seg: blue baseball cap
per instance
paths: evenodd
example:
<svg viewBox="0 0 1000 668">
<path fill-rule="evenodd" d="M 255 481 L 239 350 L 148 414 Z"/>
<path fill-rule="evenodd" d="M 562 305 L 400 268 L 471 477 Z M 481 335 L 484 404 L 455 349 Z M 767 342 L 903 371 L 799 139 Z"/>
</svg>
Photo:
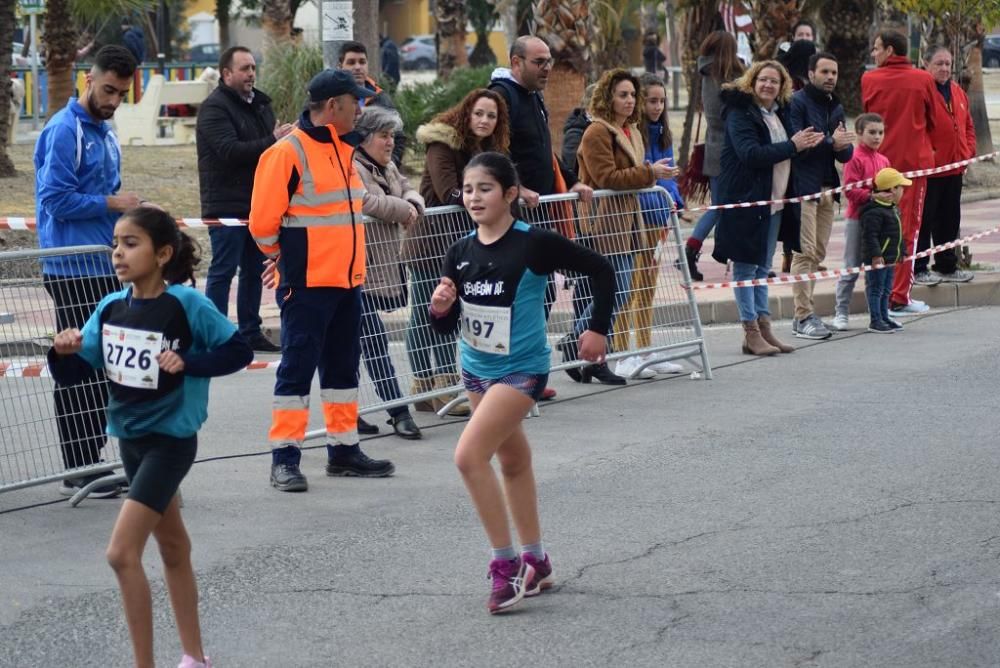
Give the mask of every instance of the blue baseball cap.
<svg viewBox="0 0 1000 668">
<path fill-rule="evenodd" d="M 326 69 L 312 78 L 308 85 L 309 101 L 320 102 L 330 98 L 346 94 L 351 94 L 360 99 L 374 96 L 374 92 L 358 85 L 351 74 L 342 70 Z"/>
</svg>

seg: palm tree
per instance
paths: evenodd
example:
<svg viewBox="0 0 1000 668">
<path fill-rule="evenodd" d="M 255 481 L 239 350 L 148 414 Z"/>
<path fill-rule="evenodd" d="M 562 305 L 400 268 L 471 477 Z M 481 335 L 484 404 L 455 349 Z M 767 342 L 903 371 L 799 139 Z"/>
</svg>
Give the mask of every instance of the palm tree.
<svg viewBox="0 0 1000 668">
<path fill-rule="evenodd" d="M 75 62 L 79 33 L 78 26 L 92 23 L 110 16 L 146 11 L 153 6 L 154 0 L 47 0 L 42 37 L 46 51 L 46 68 L 48 84 L 47 112 L 49 117 L 63 107 L 76 92 L 73 67 Z"/>
<path fill-rule="evenodd" d="M 453 70 L 468 64 L 465 46 L 467 17 L 466 12 L 466 3 L 462 0 L 437 0 L 435 4 L 435 12 L 436 32 L 438 40 L 438 76 L 447 80 Z"/>
<path fill-rule="evenodd" d="M 10 106 L 11 87 L 9 73 L 11 59 L 5 55 L 12 52 L 13 44 L 13 33 L 15 22 L 15 10 L 16 0 L 0 0 L 0 54 L 5 54 L 0 59 L 0 110 L 4 110 L 0 115 L 0 178 L 15 176 L 15 169 L 13 163 L 7 153 L 8 137 L 12 130 L 9 126 L 9 115 L 6 111 Z"/>
<path fill-rule="evenodd" d="M 294 17 L 289 0 L 261 0 L 261 25 L 264 31 L 265 41 L 265 51 L 277 46 L 287 45 L 291 43 L 291 30 Z"/>
<path fill-rule="evenodd" d="M 870 40 L 876 9 L 876 0 L 828 0 L 820 7 L 820 17 L 827 30 L 823 38 L 826 50 L 837 58 L 839 72 L 838 85 L 838 95 L 848 116 L 853 116 L 862 112 L 860 82 L 870 50 Z"/>
<path fill-rule="evenodd" d="M 489 0 L 471 0 L 468 4 L 468 18 L 476 33 L 476 44 L 469 58 L 469 64 L 474 67 L 482 66 L 496 63 L 496 57 L 489 45 L 489 33 L 495 23 L 499 18 L 497 7 Z"/>
<path fill-rule="evenodd" d="M 803 4 L 802 0 L 754 0 L 751 11 L 754 21 L 755 49 L 755 59 L 760 60 L 774 58 L 779 44 L 787 38 L 793 25 L 800 17 Z"/>
<path fill-rule="evenodd" d="M 590 46 L 593 40 L 594 29 L 589 0 L 535 0 L 533 7 L 534 15 L 533 33 L 547 43 L 551 51 L 554 62 L 546 90 L 546 99 L 549 112 L 549 127 L 554 149 L 559 154 L 562 142 L 562 126 L 572 109 L 577 106 L 582 97 L 592 71 L 592 55 Z"/>
</svg>

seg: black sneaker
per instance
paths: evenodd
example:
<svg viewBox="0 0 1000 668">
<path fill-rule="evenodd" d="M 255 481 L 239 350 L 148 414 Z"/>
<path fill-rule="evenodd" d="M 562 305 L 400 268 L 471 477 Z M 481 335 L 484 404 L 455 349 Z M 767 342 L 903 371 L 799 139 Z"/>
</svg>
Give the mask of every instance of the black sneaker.
<svg viewBox="0 0 1000 668">
<path fill-rule="evenodd" d="M 253 351 L 265 353 L 274 353 L 281 352 L 281 347 L 273 343 L 261 333 L 257 334 L 246 338 Z"/>
<path fill-rule="evenodd" d="M 291 492 L 303 492 L 308 490 L 308 484 L 306 478 L 300 471 L 298 464 L 284 463 L 273 464 L 271 469 L 270 484 L 280 491 Z"/>
<path fill-rule="evenodd" d="M 887 322 L 879 321 L 871 321 L 868 327 L 868 331 L 874 333 L 894 333 L 895 331 Z"/>
<path fill-rule="evenodd" d="M 390 477 L 394 472 L 394 465 L 388 460 L 373 460 L 359 450 L 354 454 L 329 457 L 326 469 L 327 475 L 333 477 L 364 477 L 369 478 Z"/>
<path fill-rule="evenodd" d="M 93 474 L 75 478 L 63 480 L 59 490 L 60 495 L 67 497 L 72 497 L 87 485 L 107 475 L 108 474 Z M 110 483 L 93 489 L 88 493 L 88 498 L 102 499 L 105 498 L 116 498 L 120 496 L 122 492 L 122 488 L 120 484 L 116 483 Z"/>
<path fill-rule="evenodd" d="M 379 433 L 379 427 L 370 423 L 369 423 L 359 416 L 357 419 L 357 430 L 359 434 L 366 435 L 373 435 Z"/>
</svg>

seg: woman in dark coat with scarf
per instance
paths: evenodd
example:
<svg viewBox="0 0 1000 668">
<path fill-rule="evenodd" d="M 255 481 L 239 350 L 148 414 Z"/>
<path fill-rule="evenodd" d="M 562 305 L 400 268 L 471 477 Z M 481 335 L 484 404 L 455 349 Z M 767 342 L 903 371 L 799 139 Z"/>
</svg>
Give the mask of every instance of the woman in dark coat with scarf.
<svg viewBox="0 0 1000 668">
<path fill-rule="evenodd" d="M 719 177 L 720 204 L 782 199 L 790 195 L 792 158 L 823 140 L 824 135 L 809 127 L 791 136 L 786 112 L 791 96 L 791 80 L 785 69 L 775 61 L 762 61 L 755 64 L 737 80 L 723 86 L 722 99 L 726 129 L 721 159 L 722 170 Z M 779 235 L 794 248 L 798 247 L 798 205 L 774 204 L 747 208 L 723 209 L 717 228 L 713 258 L 722 263 L 733 261 L 733 280 L 766 279 Z M 778 341 L 771 330 L 767 285 L 733 289 L 745 334 L 742 351 L 747 354 L 771 355 L 781 352 L 792 352 L 794 348 Z"/>
</svg>

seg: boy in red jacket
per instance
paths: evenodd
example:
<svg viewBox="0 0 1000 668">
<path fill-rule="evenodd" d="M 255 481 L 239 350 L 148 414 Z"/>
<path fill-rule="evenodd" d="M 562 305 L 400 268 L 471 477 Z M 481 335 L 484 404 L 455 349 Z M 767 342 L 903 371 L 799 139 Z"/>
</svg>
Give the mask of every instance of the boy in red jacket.
<svg viewBox="0 0 1000 668">
<path fill-rule="evenodd" d="M 872 51 L 877 68 L 864 74 L 861 82 L 863 107 L 865 112 L 879 113 L 885 119 L 887 131 L 881 150 L 889 159 L 894 167 L 902 172 L 931 168 L 934 164 L 934 152 L 931 135 L 934 129 L 934 109 L 939 97 L 934 80 L 928 72 L 914 68 L 907 56 L 907 41 L 903 35 L 894 31 L 883 31 L 876 36 Z M 907 188 L 899 207 L 902 221 L 905 255 L 914 253 L 919 233 L 927 184 L 927 177 L 914 177 L 912 187 Z M 915 315 L 929 310 L 925 303 L 909 299 L 913 280 L 912 261 L 900 265 L 895 273 L 891 302 L 893 316 Z"/>
<path fill-rule="evenodd" d="M 855 121 L 855 131 L 859 139 L 856 149 L 844 169 L 844 183 L 847 184 L 874 178 L 879 171 L 890 166 L 890 160 L 879 151 L 885 135 L 885 126 L 881 116 L 873 113 L 860 114 Z M 859 223 L 861 211 L 871 198 L 873 186 L 869 185 L 845 191 L 848 202 L 845 224 L 844 266 L 849 268 L 861 265 L 861 241 Z M 849 274 L 839 278 L 836 288 L 836 298 L 835 317 L 830 325 L 839 332 L 847 330 L 851 299 L 858 274 Z"/>
</svg>

